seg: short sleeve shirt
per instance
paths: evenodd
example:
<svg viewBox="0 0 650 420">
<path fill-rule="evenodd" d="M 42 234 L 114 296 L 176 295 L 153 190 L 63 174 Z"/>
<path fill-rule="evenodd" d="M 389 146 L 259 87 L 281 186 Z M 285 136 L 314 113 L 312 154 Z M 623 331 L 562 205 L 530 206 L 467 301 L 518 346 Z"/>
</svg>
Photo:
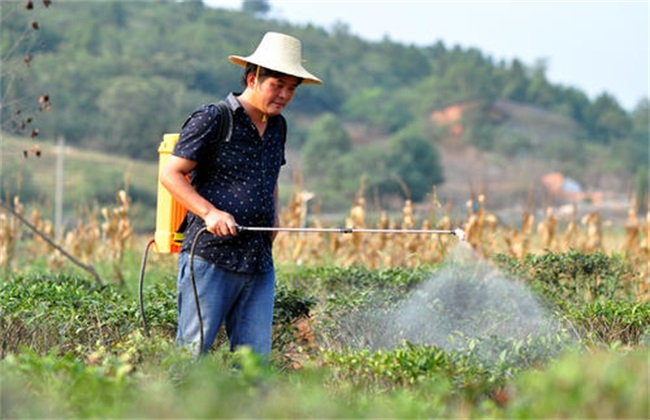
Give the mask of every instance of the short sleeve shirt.
<svg viewBox="0 0 650 420">
<path fill-rule="evenodd" d="M 274 225 L 276 210 L 274 192 L 281 166 L 286 163 L 284 151 L 286 134 L 286 122 L 281 115 L 270 117 L 262 137 L 237 98 L 238 94 L 230 93 L 225 100 L 232 112 L 233 120 L 232 136 L 227 142 L 220 138 L 217 123 L 227 120 L 218 117 L 219 109 L 213 105 L 203 105 L 193 112 L 182 128 L 179 139 L 173 151 L 173 155 L 194 161 L 198 164 L 190 175 L 195 189 L 218 209 L 230 213 L 239 226 L 270 227 Z M 202 234 L 195 248 L 195 255 L 213 263 L 221 268 L 242 273 L 263 273 L 273 270 L 271 233 L 244 231 L 235 236 L 219 237 L 208 233 Z M 188 211 L 187 226 L 181 252 L 189 251 L 196 235 L 205 225 L 203 219 Z"/>
</svg>

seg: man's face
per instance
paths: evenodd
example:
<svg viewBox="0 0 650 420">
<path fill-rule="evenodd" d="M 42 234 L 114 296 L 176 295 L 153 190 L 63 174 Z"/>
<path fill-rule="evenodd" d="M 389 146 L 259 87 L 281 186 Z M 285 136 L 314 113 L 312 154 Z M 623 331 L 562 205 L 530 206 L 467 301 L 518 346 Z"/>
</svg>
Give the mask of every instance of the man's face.
<svg viewBox="0 0 650 420">
<path fill-rule="evenodd" d="M 300 83 L 299 79 L 293 76 L 286 75 L 281 77 L 267 77 L 256 87 L 259 100 L 258 104 L 261 111 L 270 116 L 279 115 L 292 99 L 296 89 Z"/>
</svg>

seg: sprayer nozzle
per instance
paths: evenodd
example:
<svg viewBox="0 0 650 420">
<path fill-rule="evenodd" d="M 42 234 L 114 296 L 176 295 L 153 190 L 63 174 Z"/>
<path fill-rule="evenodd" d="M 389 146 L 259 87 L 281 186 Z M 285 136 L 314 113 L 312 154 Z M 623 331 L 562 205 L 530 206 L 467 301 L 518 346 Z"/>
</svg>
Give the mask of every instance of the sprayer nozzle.
<svg viewBox="0 0 650 420">
<path fill-rule="evenodd" d="M 453 234 L 461 241 L 465 241 L 466 235 L 464 231 L 462 229 L 458 228 L 453 231 Z"/>
</svg>

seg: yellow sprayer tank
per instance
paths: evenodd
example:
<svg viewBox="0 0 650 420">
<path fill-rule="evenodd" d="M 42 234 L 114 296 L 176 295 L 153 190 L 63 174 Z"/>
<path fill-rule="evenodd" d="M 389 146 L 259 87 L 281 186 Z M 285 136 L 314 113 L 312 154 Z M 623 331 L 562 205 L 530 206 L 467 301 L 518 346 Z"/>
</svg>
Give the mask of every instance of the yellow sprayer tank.
<svg viewBox="0 0 650 420">
<path fill-rule="evenodd" d="M 156 250 L 160 253 L 179 253 L 183 237 L 183 233 L 178 233 L 178 230 L 187 213 L 187 209 L 176 201 L 165 187 L 161 184 L 160 179 L 161 173 L 180 135 L 176 133 L 174 134 L 163 134 L 163 140 L 158 148 L 159 158 L 157 200 L 157 207 L 155 240 Z"/>
</svg>

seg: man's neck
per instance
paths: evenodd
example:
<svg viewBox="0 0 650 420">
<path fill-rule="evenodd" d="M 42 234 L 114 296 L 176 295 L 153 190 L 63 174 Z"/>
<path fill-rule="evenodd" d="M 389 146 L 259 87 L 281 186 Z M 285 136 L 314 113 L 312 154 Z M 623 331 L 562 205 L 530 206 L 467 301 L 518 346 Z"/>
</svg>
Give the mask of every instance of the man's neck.
<svg viewBox="0 0 650 420">
<path fill-rule="evenodd" d="M 255 93 L 247 89 L 240 95 L 239 100 L 249 116 L 249 117 L 258 130 L 259 135 L 263 138 L 264 133 L 267 125 L 267 115 L 260 110 L 256 105 L 256 97 Z"/>
<path fill-rule="evenodd" d="M 240 102 L 245 109 L 254 124 L 258 125 L 261 124 L 265 124 L 268 118 L 266 114 L 260 110 L 256 104 L 257 100 L 255 93 L 248 89 L 241 94 L 239 98 Z"/>
</svg>

